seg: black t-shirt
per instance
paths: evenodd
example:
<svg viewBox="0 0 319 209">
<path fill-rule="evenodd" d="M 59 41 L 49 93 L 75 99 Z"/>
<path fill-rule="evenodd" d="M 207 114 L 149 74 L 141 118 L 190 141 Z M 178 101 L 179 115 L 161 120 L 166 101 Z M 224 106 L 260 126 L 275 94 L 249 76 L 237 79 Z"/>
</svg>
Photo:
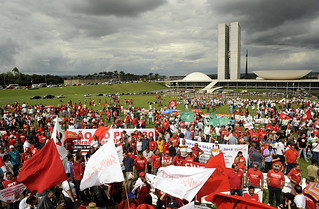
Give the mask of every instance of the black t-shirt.
<svg viewBox="0 0 319 209">
<path fill-rule="evenodd" d="M 306 138 L 299 138 L 297 142 L 299 142 L 299 148 L 306 148 L 307 144 L 307 142 Z"/>
</svg>

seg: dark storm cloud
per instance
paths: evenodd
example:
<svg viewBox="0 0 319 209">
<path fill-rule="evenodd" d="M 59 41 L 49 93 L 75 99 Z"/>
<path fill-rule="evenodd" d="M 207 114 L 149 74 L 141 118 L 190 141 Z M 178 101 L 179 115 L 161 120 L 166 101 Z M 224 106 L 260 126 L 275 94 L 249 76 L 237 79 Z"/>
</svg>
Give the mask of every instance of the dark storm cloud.
<svg viewBox="0 0 319 209">
<path fill-rule="evenodd" d="M 311 27 L 312 22 L 319 18 L 319 5 L 318 1 L 310 0 L 269 0 L 265 1 L 261 0 L 239 0 L 237 1 L 226 1 L 212 5 L 213 10 L 228 17 L 224 19 L 232 19 L 229 17 L 235 17 L 231 21 L 239 21 L 242 27 L 242 33 L 247 36 L 243 36 L 243 42 L 248 44 L 253 43 L 253 44 L 272 45 L 296 45 L 305 44 L 310 46 L 308 47 L 319 47 L 316 45 L 311 45 L 312 41 L 308 40 L 308 38 L 318 40 L 314 34 L 315 32 L 313 27 Z"/>
<path fill-rule="evenodd" d="M 71 6 L 75 11 L 79 12 L 83 12 L 90 15 L 98 15 L 105 16 L 112 15 L 122 17 L 133 17 L 145 12 L 156 9 L 158 7 L 166 3 L 166 0 L 96 0 L 92 1 L 90 0 L 86 0 L 80 3 L 76 3 Z"/>
<path fill-rule="evenodd" d="M 14 55 L 19 51 L 19 47 L 18 44 L 11 39 L 7 39 L 5 40 L 1 40 L 0 43 L 0 58 L 1 68 L 4 68 L 11 67 L 10 64 L 15 62 Z M 9 70 L 11 69 L 6 69 Z"/>
</svg>

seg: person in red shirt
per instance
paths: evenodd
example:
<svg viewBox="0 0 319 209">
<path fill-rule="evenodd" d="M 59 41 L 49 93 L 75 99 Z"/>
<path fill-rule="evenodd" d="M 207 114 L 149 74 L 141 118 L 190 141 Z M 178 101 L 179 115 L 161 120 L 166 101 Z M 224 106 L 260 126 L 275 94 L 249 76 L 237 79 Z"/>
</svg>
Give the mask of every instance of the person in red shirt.
<svg viewBox="0 0 319 209">
<path fill-rule="evenodd" d="M 232 164 L 232 170 L 228 171 L 228 178 L 230 186 L 231 195 L 235 195 L 237 193 L 238 196 L 242 196 L 243 195 L 243 191 L 242 191 L 244 184 L 244 176 L 242 171 L 238 169 L 238 168 L 237 164 Z"/>
<path fill-rule="evenodd" d="M 174 147 L 178 147 L 179 141 L 180 141 L 177 133 L 176 132 L 170 140 L 171 141 L 172 141 Z"/>
<path fill-rule="evenodd" d="M 139 176 L 141 180 L 144 184 L 138 188 L 138 200 L 139 204 L 143 204 L 147 198 L 151 196 L 150 193 L 151 186 L 150 185 L 147 181 L 145 175 L 144 171 L 143 173 L 142 171 L 139 175 Z"/>
<path fill-rule="evenodd" d="M 248 193 L 244 193 L 243 197 L 250 199 L 250 200 L 259 201 L 259 197 L 258 194 L 255 193 L 255 187 L 253 186 L 249 186 L 248 189 Z"/>
<path fill-rule="evenodd" d="M 121 121 L 120 117 L 117 117 L 116 121 L 115 121 L 117 129 L 118 127 L 119 129 L 121 125 Z"/>
<path fill-rule="evenodd" d="M 162 166 L 165 167 L 166 167 L 172 164 L 172 158 L 169 154 L 169 153 L 168 149 L 166 152 L 165 150 L 165 154 L 162 158 Z"/>
<path fill-rule="evenodd" d="M 150 137 L 149 146 L 150 151 L 154 152 L 154 150 L 155 150 L 157 145 L 156 140 L 155 142 L 153 137 Z"/>
<path fill-rule="evenodd" d="M 151 164 L 152 170 L 151 172 L 155 175 L 157 175 L 157 172 L 161 165 L 161 155 L 159 151 L 159 149 L 156 149 L 154 154 L 152 155 L 151 160 Z"/>
<path fill-rule="evenodd" d="M 256 163 L 254 163 L 252 168 L 248 169 L 246 176 L 245 187 L 250 186 L 254 187 L 255 188 L 260 188 L 263 192 L 264 182 L 264 178 L 263 174 L 258 168 L 258 164 Z"/>
<path fill-rule="evenodd" d="M 20 159 L 21 163 L 25 162 L 25 161 L 33 156 L 31 151 L 30 147 L 26 147 L 25 150 L 25 152 L 21 154 Z"/>
<path fill-rule="evenodd" d="M 143 153 L 142 152 L 138 152 L 138 154 L 137 158 L 134 159 L 134 163 L 133 172 L 134 174 L 136 169 L 137 173 L 138 177 L 141 172 L 142 172 L 146 173 L 147 171 L 147 161 L 145 157 L 143 157 Z"/>
<path fill-rule="evenodd" d="M 194 162 L 195 158 L 192 151 L 191 150 L 190 148 L 187 152 L 188 153 L 186 159 L 185 157 L 185 162 Z"/>
<path fill-rule="evenodd" d="M 18 184 L 17 179 L 17 178 L 12 176 L 14 175 L 10 172 L 7 172 L 6 175 L 6 180 L 2 182 L 4 188 L 9 188 L 14 186 Z"/>
<path fill-rule="evenodd" d="M 295 185 L 299 185 L 302 178 L 301 172 L 300 170 L 300 166 L 299 164 L 295 164 L 295 167 L 292 169 L 290 171 L 287 176 L 290 180 L 291 186 L 291 194 L 295 195 L 296 192 L 295 191 L 294 187 Z"/>
<path fill-rule="evenodd" d="M 281 202 L 280 200 L 280 196 L 285 183 L 285 178 L 284 174 L 280 170 L 280 166 L 276 164 L 273 167 L 273 169 L 269 170 L 267 174 L 267 181 L 269 193 L 269 204 L 272 205 L 273 205 L 273 195 L 275 195 L 276 201 L 276 206 L 278 207 Z"/>
<path fill-rule="evenodd" d="M 180 150 L 178 150 L 175 157 L 173 158 L 173 162 L 172 162 L 174 166 L 182 166 L 183 164 L 183 156 L 182 158 Z"/>
<path fill-rule="evenodd" d="M 297 164 L 298 162 L 299 156 L 298 152 L 295 148 L 295 145 L 291 145 L 291 149 L 288 149 L 285 153 L 285 164 L 287 165 L 286 170 L 286 176 L 290 171 L 294 166 L 296 162 Z"/>
<path fill-rule="evenodd" d="M 136 209 L 138 205 L 138 201 L 135 199 L 136 197 L 132 192 L 128 192 L 127 194 L 129 203 L 128 205 L 127 201 L 126 199 L 121 202 L 118 206 L 118 209 Z M 128 206 L 129 205 L 129 208 Z"/>
<path fill-rule="evenodd" d="M 135 115 L 132 121 L 133 128 L 137 128 L 138 126 L 138 119 Z"/>
<path fill-rule="evenodd" d="M 81 194 L 80 187 L 80 183 L 83 177 L 84 169 L 82 163 L 84 159 L 82 155 L 76 157 L 77 159 L 73 164 L 74 179 L 75 187 L 76 191 L 77 199 L 80 199 L 80 192 Z"/>
<path fill-rule="evenodd" d="M 246 172 L 246 168 L 245 163 L 244 165 L 241 161 L 240 163 L 240 158 L 239 157 L 235 157 L 234 164 L 236 164 L 237 165 L 239 170 L 241 170 L 244 174 Z"/>
<path fill-rule="evenodd" d="M 200 155 L 204 153 L 203 150 L 198 147 L 198 143 L 196 143 L 195 142 L 194 147 L 191 148 L 192 152 L 194 156 L 194 162 L 199 162 L 199 159 Z"/>
</svg>

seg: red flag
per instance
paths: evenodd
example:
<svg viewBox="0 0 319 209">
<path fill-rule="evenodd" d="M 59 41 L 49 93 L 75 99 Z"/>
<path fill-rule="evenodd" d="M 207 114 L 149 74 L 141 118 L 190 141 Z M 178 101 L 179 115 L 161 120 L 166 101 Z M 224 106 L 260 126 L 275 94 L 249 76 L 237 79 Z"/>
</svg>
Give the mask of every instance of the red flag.
<svg viewBox="0 0 319 209">
<path fill-rule="evenodd" d="M 216 169 L 211 176 L 206 182 L 199 192 L 197 194 L 197 200 L 200 201 L 202 197 L 207 195 L 211 193 L 225 192 L 229 192 L 231 190 L 230 189 L 227 172 L 223 153 L 219 153 L 219 154 L 212 158 L 207 161 L 205 168 L 216 168 Z"/>
<path fill-rule="evenodd" d="M 177 107 L 177 101 L 175 100 L 171 100 L 168 105 L 168 108 Z"/>
<path fill-rule="evenodd" d="M 301 119 L 301 122 L 311 119 L 312 119 L 312 117 L 310 109 L 306 111 L 303 115 Z"/>
<path fill-rule="evenodd" d="M 105 137 L 106 131 L 107 133 L 110 127 L 108 127 L 100 126 L 95 132 L 91 138 L 88 140 L 92 141 L 93 140 L 93 136 L 96 135 L 99 141 L 100 143 L 101 141 L 104 137 Z"/>
<path fill-rule="evenodd" d="M 269 206 L 263 203 L 249 199 L 244 197 L 232 195 L 229 195 L 221 193 L 213 193 L 209 195 L 205 198 L 208 201 L 215 203 L 218 209 L 219 209 L 241 208 L 258 209 L 275 209 L 271 206 Z"/>
<path fill-rule="evenodd" d="M 290 117 L 283 112 L 281 112 L 279 116 L 279 118 L 283 120 L 285 117 L 287 120 L 292 119 Z"/>
<path fill-rule="evenodd" d="M 32 157 L 28 160 L 24 162 L 20 173 L 17 178 L 18 182 L 20 182 L 27 186 L 27 187 L 32 193 L 35 192 L 40 193 L 51 187 L 55 186 L 60 183 L 67 179 L 67 177 L 58 152 L 54 142 L 52 138 L 43 148 Z"/>
</svg>

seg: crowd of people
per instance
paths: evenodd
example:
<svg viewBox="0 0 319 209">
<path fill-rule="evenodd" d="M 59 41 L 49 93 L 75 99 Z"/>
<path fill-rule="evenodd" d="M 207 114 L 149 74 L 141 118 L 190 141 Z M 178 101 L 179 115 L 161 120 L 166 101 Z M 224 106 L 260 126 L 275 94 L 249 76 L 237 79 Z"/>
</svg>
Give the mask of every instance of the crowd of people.
<svg viewBox="0 0 319 209">
<path fill-rule="evenodd" d="M 90 149 L 85 155 L 81 149 L 74 150 L 73 140 L 64 142 L 69 152 L 68 157 L 62 161 L 69 180 L 43 194 L 32 195 L 26 190 L 21 201 L 7 204 L 9 208 L 54 208 L 63 204 L 68 208 L 76 206 L 80 208 L 104 208 L 111 205 L 120 208 L 133 208 L 152 207 L 152 200 L 151 191 L 153 187 L 146 176 L 147 173 L 156 175 L 160 167 L 165 167 L 170 165 L 181 166 L 186 162 L 199 162 L 202 155 L 207 154 L 195 143 L 194 147 L 188 147 L 186 140 L 214 143 L 217 148 L 219 144 L 249 144 L 249 159 L 243 158 L 243 153 L 239 152 L 228 172 L 231 194 L 241 196 L 260 201 L 263 197 L 256 196 L 255 188 L 264 189 L 264 172 L 268 188 L 268 204 L 273 205 L 275 196 L 276 206 L 283 208 L 305 208 L 306 200 L 302 192 L 301 184 L 302 178 L 307 178 L 307 182 L 318 182 L 318 164 L 319 154 L 317 147 L 319 140 L 319 122 L 318 118 L 319 104 L 311 100 L 296 100 L 244 99 L 196 98 L 178 97 L 178 103 L 184 105 L 186 110 L 197 109 L 194 120 L 190 122 L 181 121 L 180 117 L 176 112 L 172 114 L 161 114 L 166 108 L 155 109 L 150 102 L 148 108 L 133 107 L 133 100 L 124 101 L 127 108 L 122 107 L 119 98 L 113 97 L 98 106 L 102 110 L 96 110 L 95 103 L 91 101 L 87 104 L 69 102 L 65 105 L 51 106 L 21 104 L 17 103 L 5 105 L 0 108 L 1 119 L 0 124 L 2 131 L 0 153 L 0 173 L 3 189 L 19 184 L 16 178 L 24 162 L 30 158 L 43 147 L 50 138 L 54 127 L 53 120 L 57 116 L 62 118 L 61 125 L 64 130 L 71 129 L 87 129 L 110 125 L 114 128 L 122 129 L 124 134 L 117 146 L 123 146 L 123 171 L 126 181 L 107 185 L 96 186 L 80 192 L 80 184 L 85 168 L 85 164 L 101 145 L 97 139 L 92 140 Z M 209 124 L 209 114 L 226 104 L 229 108 L 230 123 L 222 126 L 214 126 Z M 156 190 L 157 202 L 156 209 L 164 207 L 177 208 L 186 202 L 161 191 Z M 279 198 L 285 182 L 284 173 L 289 178 L 291 185 L 291 192 L 284 195 L 283 201 Z M 148 137 L 137 130 L 140 128 L 155 127 L 155 137 Z M 132 134 L 126 134 L 126 128 L 137 128 Z M 243 187 L 248 187 L 248 193 L 243 194 Z M 308 112 L 311 114 L 311 118 L 304 119 Z M 308 166 L 303 166 L 306 171 L 301 170 L 301 163 Z M 252 127 L 246 128 L 245 124 L 252 124 Z M 211 152 L 209 158 L 215 154 Z M 306 173 L 307 177 L 300 174 Z"/>
</svg>

